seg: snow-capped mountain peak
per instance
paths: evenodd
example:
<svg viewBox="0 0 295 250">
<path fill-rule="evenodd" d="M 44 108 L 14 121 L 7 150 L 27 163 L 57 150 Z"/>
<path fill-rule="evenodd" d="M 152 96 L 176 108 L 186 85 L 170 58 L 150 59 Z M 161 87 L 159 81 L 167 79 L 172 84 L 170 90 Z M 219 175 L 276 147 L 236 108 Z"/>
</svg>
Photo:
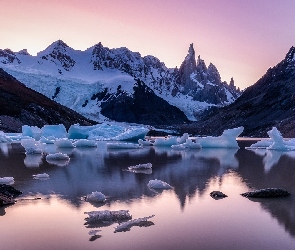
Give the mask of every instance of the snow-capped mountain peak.
<svg viewBox="0 0 295 250">
<path fill-rule="evenodd" d="M 92 119 L 100 120 L 103 103 L 107 102 L 109 95 L 123 95 L 127 98 L 134 96 L 134 84 L 139 80 L 152 90 L 154 94 L 166 101 L 171 105 L 175 106 L 185 113 L 189 119 L 194 120 L 197 112 L 213 105 L 224 105 L 232 102 L 240 95 L 237 90 L 221 80 L 218 70 L 212 63 L 207 68 L 205 62 L 199 57 L 196 62 L 194 46 L 190 44 L 187 55 L 179 68 L 169 69 L 156 57 L 149 55 L 144 57 L 138 52 L 133 52 L 124 47 L 112 49 L 103 46 L 100 42 L 84 51 L 75 50 L 59 39 L 35 56 L 29 55 L 26 50 L 16 53 L 8 49 L 0 50 L 0 65 L 12 75 L 27 86 L 72 109 Z M 103 98 L 96 98 L 96 96 L 103 96 Z M 114 102 L 114 96 L 111 101 Z"/>
</svg>

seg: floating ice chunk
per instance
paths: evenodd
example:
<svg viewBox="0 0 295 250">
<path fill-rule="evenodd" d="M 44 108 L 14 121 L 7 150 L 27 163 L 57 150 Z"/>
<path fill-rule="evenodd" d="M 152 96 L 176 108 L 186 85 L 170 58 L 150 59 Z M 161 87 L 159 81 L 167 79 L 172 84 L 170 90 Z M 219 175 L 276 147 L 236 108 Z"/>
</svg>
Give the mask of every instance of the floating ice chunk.
<svg viewBox="0 0 295 250">
<path fill-rule="evenodd" d="M 88 233 L 89 235 L 96 236 L 98 232 L 101 232 L 103 230 L 90 230 Z"/>
<path fill-rule="evenodd" d="M 138 142 L 140 145 L 145 146 L 153 146 L 153 143 L 147 140 L 139 139 Z"/>
<path fill-rule="evenodd" d="M 42 132 L 41 129 L 35 126 L 33 126 L 23 125 L 22 128 L 22 135 L 24 136 L 28 136 L 37 140 L 39 140 L 41 136 Z"/>
<path fill-rule="evenodd" d="M 57 146 L 55 147 L 62 148 L 73 148 L 75 147 L 72 141 L 72 140 L 64 138 L 60 139 L 58 139 L 53 143 Z"/>
<path fill-rule="evenodd" d="M 54 143 L 56 139 L 54 136 L 47 137 L 47 138 L 43 136 L 42 135 L 39 141 L 41 143 L 50 144 L 54 144 Z"/>
<path fill-rule="evenodd" d="M 69 156 L 66 154 L 65 154 L 58 152 L 59 153 L 49 154 L 47 155 L 46 158 L 47 161 L 62 161 L 66 160 L 66 161 L 70 160 Z"/>
<path fill-rule="evenodd" d="M 62 124 L 58 124 L 60 125 L 45 125 L 41 128 L 42 134 L 42 136 L 47 137 L 54 136 L 56 138 L 67 138 L 68 136 L 65 126 Z"/>
<path fill-rule="evenodd" d="M 92 140 L 84 139 L 80 139 L 76 141 L 72 144 L 76 147 L 97 147 L 97 145 L 96 141 Z"/>
<path fill-rule="evenodd" d="M 151 163 L 148 163 L 144 164 L 140 164 L 133 166 L 128 167 L 129 170 L 141 170 L 150 169 L 152 168 L 152 164 Z"/>
<path fill-rule="evenodd" d="M 132 220 L 127 221 L 120 224 L 116 227 L 114 232 L 124 232 L 128 231 L 134 226 L 150 226 L 155 224 L 153 223 L 148 223 L 147 225 L 148 219 L 155 217 L 154 216 L 156 215 L 152 215 L 150 216 L 149 216 Z"/>
<path fill-rule="evenodd" d="M 249 148 L 266 148 L 273 144 L 273 140 L 271 139 L 263 139 L 251 145 Z"/>
<path fill-rule="evenodd" d="M 6 134 L 2 131 L 0 131 L 0 143 L 4 143 L 11 142 L 11 139 L 5 135 Z"/>
<path fill-rule="evenodd" d="M 273 127 L 272 130 L 271 130 L 267 132 L 269 136 L 273 141 L 273 143 L 266 149 L 272 150 L 287 151 L 291 150 L 295 150 L 295 145 L 293 146 L 289 146 L 283 138 L 281 134 L 277 129 L 276 127 Z"/>
<path fill-rule="evenodd" d="M 142 145 L 131 143 L 108 143 L 106 144 L 108 149 L 139 149 L 143 147 Z"/>
<path fill-rule="evenodd" d="M 157 138 L 154 143 L 154 146 L 161 146 L 172 147 L 170 146 L 174 145 L 178 144 L 177 137 L 171 137 L 167 138 Z"/>
<path fill-rule="evenodd" d="M 237 128 L 225 130 L 221 136 L 215 137 L 209 136 L 207 137 L 197 138 L 197 142 L 199 142 L 202 148 L 239 148 L 236 138 L 243 132 L 244 128 L 243 127 L 239 127 Z"/>
<path fill-rule="evenodd" d="M 180 144 L 187 142 L 186 141 L 189 137 L 188 133 L 184 133 L 182 137 L 178 138 L 177 137 L 177 142 Z"/>
<path fill-rule="evenodd" d="M 129 213 L 129 210 L 120 210 L 116 211 L 105 210 L 101 211 L 97 211 L 85 212 L 83 213 L 88 215 L 88 218 L 85 218 L 86 221 L 90 223 L 95 222 L 109 221 L 114 222 L 119 221 L 128 220 L 132 219 L 132 217 Z"/>
<path fill-rule="evenodd" d="M 201 148 L 201 144 L 199 143 L 194 142 L 190 139 L 186 139 L 186 142 L 181 144 L 175 145 L 170 146 L 174 149 L 181 149 L 179 150 L 188 148 L 193 149 L 199 149 Z"/>
<path fill-rule="evenodd" d="M 90 194 L 86 196 L 85 200 L 89 202 L 104 202 L 106 200 L 106 196 L 103 193 L 95 191 L 96 192 L 93 192 Z"/>
<path fill-rule="evenodd" d="M 12 177 L 0 177 L 0 184 L 8 184 L 9 185 L 14 184 L 14 178 Z"/>
<path fill-rule="evenodd" d="M 112 125 L 105 123 L 101 123 L 103 124 L 99 124 L 92 126 L 86 126 L 72 125 L 69 129 L 69 139 L 84 139 L 105 140 L 134 140 L 143 139 L 147 133 L 148 133 L 149 129 L 139 126 L 128 126 Z"/>
<path fill-rule="evenodd" d="M 26 152 L 26 154 L 42 154 L 43 152 L 42 146 L 40 142 L 35 140 L 36 139 L 30 138 L 32 139 L 22 139 L 21 141 L 21 145 L 25 148 Z"/>
<path fill-rule="evenodd" d="M 172 189 L 172 186 L 171 186 L 167 183 L 163 181 L 155 179 L 156 180 L 150 180 L 147 185 L 148 185 L 149 188 L 154 189 Z"/>
<path fill-rule="evenodd" d="M 45 180 L 49 179 L 49 175 L 46 173 L 42 173 L 44 174 L 39 174 L 33 175 L 33 177 L 34 179 Z"/>
</svg>

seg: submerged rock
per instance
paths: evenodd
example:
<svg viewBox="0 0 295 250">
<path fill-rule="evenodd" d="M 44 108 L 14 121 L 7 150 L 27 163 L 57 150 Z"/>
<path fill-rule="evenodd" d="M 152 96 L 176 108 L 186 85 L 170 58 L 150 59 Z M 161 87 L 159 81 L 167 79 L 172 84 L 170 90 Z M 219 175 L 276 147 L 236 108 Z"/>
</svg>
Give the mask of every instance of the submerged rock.
<svg viewBox="0 0 295 250">
<path fill-rule="evenodd" d="M 280 188 L 267 188 L 265 189 L 261 189 L 248 192 L 242 193 L 241 195 L 248 198 L 264 198 L 281 197 L 285 197 L 290 195 L 291 194 L 287 191 Z"/>
<path fill-rule="evenodd" d="M 210 194 L 210 196 L 214 199 L 221 199 L 227 197 L 228 197 L 228 196 L 220 191 L 212 191 Z"/>
<path fill-rule="evenodd" d="M 4 184 L 0 184 L 0 206 L 11 204 L 14 204 L 15 202 L 15 200 L 13 198 L 21 194 L 22 194 L 22 192 L 9 185 Z"/>
</svg>

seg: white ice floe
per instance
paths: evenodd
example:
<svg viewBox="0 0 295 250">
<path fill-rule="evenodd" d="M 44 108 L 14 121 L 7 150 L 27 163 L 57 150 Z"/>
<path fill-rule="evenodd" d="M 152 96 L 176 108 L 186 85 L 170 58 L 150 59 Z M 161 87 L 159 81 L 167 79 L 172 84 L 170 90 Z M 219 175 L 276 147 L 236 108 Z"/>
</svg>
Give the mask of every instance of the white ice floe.
<svg viewBox="0 0 295 250">
<path fill-rule="evenodd" d="M 121 232 L 128 231 L 132 228 L 131 227 L 135 226 L 139 226 L 143 224 L 143 223 L 148 221 L 148 219 L 152 218 L 156 215 L 153 215 L 149 216 L 132 220 L 128 220 L 130 221 L 120 223 L 116 228 L 115 226 L 115 232 L 114 230 L 115 234 L 117 232 Z"/>
<path fill-rule="evenodd" d="M 183 144 L 172 145 L 171 147 L 174 149 L 182 150 L 183 149 L 199 149 L 201 148 L 201 144 L 199 143 L 194 142 L 190 139 L 186 139 L 186 142 L 182 143 Z"/>
<path fill-rule="evenodd" d="M 106 200 L 106 196 L 103 193 L 95 191 L 96 192 L 93 192 L 90 194 L 86 196 L 85 201 L 92 202 L 104 202 Z"/>
<path fill-rule="evenodd" d="M 53 143 L 57 146 L 55 147 L 62 148 L 74 148 L 75 146 L 72 141 L 71 139 L 61 138 L 63 139 L 58 139 Z"/>
<path fill-rule="evenodd" d="M 108 149 L 139 149 L 143 147 L 142 145 L 131 143 L 122 143 L 116 142 L 118 143 L 108 143 L 106 144 Z"/>
<path fill-rule="evenodd" d="M 25 148 L 26 152 L 26 154 L 41 154 L 43 153 L 42 144 L 38 141 L 32 138 L 28 139 L 22 139 L 21 141 L 21 145 Z"/>
<path fill-rule="evenodd" d="M 178 143 L 177 137 L 170 137 L 166 138 L 159 138 L 155 139 L 154 146 L 162 146 L 171 147 L 173 145 L 177 145 Z"/>
<path fill-rule="evenodd" d="M 14 178 L 12 177 L 0 177 L 0 184 L 10 184 L 8 185 L 14 184 Z"/>
<path fill-rule="evenodd" d="M 49 179 L 49 175 L 46 173 L 42 173 L 44 174 L 39 174 L 33 175 L 33 177 L 34 179 L 45 180 Z"/>
<path fill-rule="evenodd" d="M 172 186 L 171 186 L 167 183 L 163 181 L 155 179 L 156 180 L 150 180 L 147 185 L 148 185 L 149 188 L 154 189 L 172 189 Z"/>
<path fill-rule="evenodd" d="M 201 147 L 204 148 L 239 148 L 236 138 L 243 132 L 244 128 L 243 127 L 239 127 L 237 128 L 229 129 L 224 131 L 222 135 L 217 137 L 210 136 L 197 138 L 195 142 L 200 143 Z"/>
<path fill-rule="evenodd" d="M 81 139 L 80 139 L 76 141 L 72 144 L 76 147 L 97 147 L 97 144 L 95 140 Z"/>
<path fill-rule="evenodd" d="M 132 217 L 129 213 L 129 210 L 120 210 L 116 211 L 105 210 L 101 211 L 97 211 L 85 212 L 83 213 L 88 215 L 88 218 L 85 218 L 86 221 L 90 223 L 95 222 L 111 221 L 112 222 L 132 219 Z"/>
<path fill-rule="evenodd" d="M 138 142 L 140 145 L 145 146 L 153 146 L 153 143 L 147 140 L 139 139 Z"/>
<path fill-rule="evenodd" d="M 257 141 L 257 142 L 253 144 L 249 147 L 247 148 L 263 149 L 263 148 L 265 149 L 273 144 L 273 140 L 271 139 L 263 139 L 259 141 Z"/>
<path fill-rule="evenodd" d="M 151 163 L 147 163 L 145 164 L 140 164 L 133 166 L 128 167 L 129 170 L 139 170 L 152 169 L 152 165 Z"/>
</svg>

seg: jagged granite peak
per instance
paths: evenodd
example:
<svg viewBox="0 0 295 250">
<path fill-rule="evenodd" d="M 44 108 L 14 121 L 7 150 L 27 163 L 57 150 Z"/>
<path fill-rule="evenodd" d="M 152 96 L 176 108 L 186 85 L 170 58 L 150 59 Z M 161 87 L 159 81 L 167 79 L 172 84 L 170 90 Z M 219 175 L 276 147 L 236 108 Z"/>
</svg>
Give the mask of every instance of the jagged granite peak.
<svg viewBox="0 0 295 250">
<path fill-rule="evenodd" d="M 207 78 L 211 83 L 215 84 L 219 84 L 221 82 L 221 78 L 219 73 L 216 67 L 216 66 L 211 63 L 210 63 L 207 70 Z"/>
<path fill-rule="evenodd" d="M 54 42 L 43 51 L 39 52 L 37 55 L 41 59 L 43 59 L 38 62 L 41 64 L 43 63 L 42 60 L 48 60 L 48 61 L 53 63 L 61 67 L 57 70 L 61 75 L 63 70 L 68 71 L 70 71 L 75 64 L 76 62 L 72 57 L 71 52 L 75 51 L 66 44 L 66 43 L 61 40 L 58 40 Z"/>
<path fill-rule="evenodd" d="M 21 62 L 18 58 L 14 52 L 9 49 L 7 49 L 1 50 L 0 48 L 0 62 L 4 64 L 11 64 L 15 63 L 20 64 Z"/>
<path fill-rule="evenodd" d="M 17 53 L 21 55 L 30 56 L 29 51 L 28 53 L 27 49 L 23 49 L 18 52 Z"/>
<path fill-rule="evenodd" d="M 295 47 L 292 46 L 289 51 L 286 55 L 285 60 L 288 62 L 294 62 L 295 60 Z"/>
</svg>

